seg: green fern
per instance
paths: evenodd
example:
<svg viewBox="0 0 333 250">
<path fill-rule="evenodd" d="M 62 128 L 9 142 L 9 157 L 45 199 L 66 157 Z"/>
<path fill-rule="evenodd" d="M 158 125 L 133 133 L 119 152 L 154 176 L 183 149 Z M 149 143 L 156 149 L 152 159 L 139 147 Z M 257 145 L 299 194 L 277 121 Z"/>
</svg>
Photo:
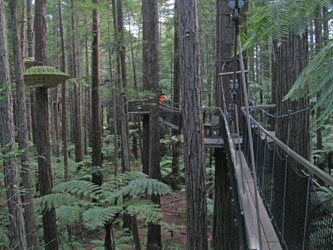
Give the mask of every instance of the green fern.
<svg viewBox="0 0 333 250">
<path fill-rule="evenodd" d="M 56 208 L 56 213 L 58 224 L 61 228 L 64 228 L 73 224 L 80 221 L 80 208 L 77 206 L 60 206 L 57 210 Z"/>
<path fill-rule="evenodd" d="M 83 219 L 85 224 L 89 229 L 93 230 L 97 228 L 97 227 L 101 227 L 104 226 L 105 222 L 109 220 L 115 216 L 118 213 L 122 211 L 122 208 L 118 206 L 114 206 L 105 208 L 103 207 L 95 206 L 88 209 L 88 210 L 83 213 Z"/>
<path fill-rule="evenodd" d="M 136 215 L 138 219 L 143 221 L 146 223 L 152 223 L 156 224 L 159 223 L 162 217 L 161 210 L 158 204 L 153 203 L 149 200 L 130 199 L 132 200 L 128 201 L 123 204 L 126 205 L 126 209 L 125 209 L 127 213 L 133 216 Z"/>
<path fill-rule="evenodd" d="M 38 211 L 42 211 L 45 209 L 57 208 L 63 206 L 71 206 L 76 204 L 76 199 L 70 195 L 69 194 L 59 193 L 52 193 L 35 199 L 35 209 Z"/>
<path fill-rule="evenodd" d="M 314 107 L 314 109 L 321 107 L 322 111 L 321 115 L 317 121 L 322 126 L 333 113 L 333 70 L 332 72 L 333 64 L 333 42 L 331 41 L 328 45 L 321 49 L 319 53 L 315 55 L 312 61 L 303 71 L 285 98 L 286 99 L 291 98 L 289 99 L 295 100 L 301 97 L 307 96 L 308 97 L 316 97 L 318 93 L 321 93 Z M 308 93 L 305 92 L 304 89 L 309 89 Z"/>
<path fill-rule="evenodd" d="M 112 192 L 110 198 L 109 196 L 110 201 L 114 201 L 114 200 L 123 196 L 129 196 L 131 197 L 136 196 L 140 194 L 147 193 L 150 197 L 152 194 L 159 195 L 165 195 L 171 192 L 171 190 L 169 186 L 155 179 L 146 178 L 144 179 L 133 180 L 128 183 L 128 185 L 124 186 L 119 189 Z"/>
<path fill-rule="evenodd" d="M 54 192 L 65 192 L 69 193 L 88 198 L 93 199 L 99 199 L 99 197 L 102 191 L 101 192 L 101 187 L 92 183 L 88 181 L 72 180 L 74 181 L 63 182 L 55 186 L 53 189 Z"/>
<path fill-rule="evenodd" d="M 307 30 L 316 14 L 316 10 L 321 7 L 331 8 L 331 0 L 278 0 L 269 2 L 264 6 L 255 8 L 251 11 L 247 22 L 245 25 L 248 29 L 248 38 L 244 46 L 244 49 L 252 48 L 254 45 L 273 40 L 279 41 L 280 39 L 284 39 L 290 31 L 295 34 L 302 35 L 307 32 Z M 331 11 L 328 18 L 332 17 Z"/>
</svg>

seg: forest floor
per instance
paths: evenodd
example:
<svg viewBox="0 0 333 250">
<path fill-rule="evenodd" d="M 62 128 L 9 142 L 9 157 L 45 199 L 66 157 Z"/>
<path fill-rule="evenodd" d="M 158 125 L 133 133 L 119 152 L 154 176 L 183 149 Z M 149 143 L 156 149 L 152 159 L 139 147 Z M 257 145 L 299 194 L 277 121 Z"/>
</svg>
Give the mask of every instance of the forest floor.
<svg viewBox="0 0 333 250">
<path fill-rule="evenodd" d="M 172 193 L 168 195 L 161 197 L 161 211 L 163 215 L 162 222 L 162 235 L 163 249 L 175 250 L 176 249 L 185 249 L 186 239 L 186 202 L 185 193 L 183 192 L 181 193 Z M 146 239 L 147 228 L 139 226 L 140 240 Z M 88 244 L 85 248 L 85 250 L 91 250 L 97 246 L 97 244 Z M 100 240 L 104 240 L 105 234 L 94 235 Z"/>
</svg>

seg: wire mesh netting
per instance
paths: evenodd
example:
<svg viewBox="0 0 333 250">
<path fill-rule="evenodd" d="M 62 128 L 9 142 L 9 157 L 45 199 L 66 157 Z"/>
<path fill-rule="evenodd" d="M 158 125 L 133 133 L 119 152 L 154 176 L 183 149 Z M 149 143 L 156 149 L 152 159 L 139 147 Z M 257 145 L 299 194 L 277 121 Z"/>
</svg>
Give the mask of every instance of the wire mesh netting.
<svg viewBox="0 0 333 250">
<path fill-rule="evenodd" d="M 294 250 L 302 249 L 311 250 L 333 250 L 333 214 L 332 207 L 325 203 L 324 196 L 328 200 L 332 199 L 332 194 L 328 188 L 321 187 L 316 183 L 314 178 L 310 175 L 298 164 L 281 150 L 276 144 L 260 131 L 256 125 L 252 125 L 253 142 L 258 181 L 258 187 L 267 210 L 271 217 L 281 243 L 285 249 Z M 243 149 L 248 162 L 250 162 L 249 140 L 246 128 L 243 134 Z M 271 122 L 263 122 L 267 124 L 274 124 Z M 244 125 L 246 123 L 244 118 Z"/>
<path fill-rule="evenodd" d="M 183 124 L 181 111 L 170 106 L 160 104 L 160 117 L 165 124 L 172 127 L 174 129 L 179 132 L 180 135 L 182 128 L 182 126 Z"/>
</svg>

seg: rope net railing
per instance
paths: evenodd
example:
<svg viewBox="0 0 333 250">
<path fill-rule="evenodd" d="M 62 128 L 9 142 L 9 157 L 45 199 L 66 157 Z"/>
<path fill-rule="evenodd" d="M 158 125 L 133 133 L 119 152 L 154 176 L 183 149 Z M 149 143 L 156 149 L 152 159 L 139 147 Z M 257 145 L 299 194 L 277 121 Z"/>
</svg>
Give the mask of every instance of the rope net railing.
<svg viewBox="0 0 333 250">
<path fill-rule="evenodd" d="M 285 249 L 294 250 L 302 249 L 309 250 L 333 250 L 333 209 L 332 178 L 317 170 L 310 163 L 302 165 L 295 154 L 291 154 L 287 146 L 285 147 L 262 127 L 261 124 L 270 124 L 269 119 L 263 119 L 261 123 L 256 122 L 252 119 L 251 124 L 253 139 L 253 144 L 257 174 L 257 184 L 265 206 L 272 220 L 281 243 Z M 248 163 L 250 160 L 250 156 L 248 132 L 246 128 L 243 133 L 243 150 Z M 327 186 L 321 186 L 316 182 L 319 178 Z M 259 118 L 260 114 L 252 112 L 253 115 Z M 246 126 L 246 121 L 244 118 L 244 129 Z M 272 131 L 275 129 L 268 129 Z"/>
<path fill-rule="evenodd" d="M 242 188 L 243 184 L 237 176 L 236 170 L 238 166 L 237 165 L 237 157 L 233 140 L 227 119 L 225 115 L 221 109 L 219 109 L 219 133 L 223 140 L 225 145 L 230 145 L 223 147 L 228 160 L 227 165 L 229 171 L 228 175 L 231 181 L 231 188 L 227 191 L 232 193 L 233 200 L 234 202 L 232 204 L 235 216 L 234 220 L 235 224 L 231 230 L 237 230 L 239 245 L 240 243 L 240 249 L 259 249 L 258 235 L 253 230 L 250 232 L 246 229 L 250 227 L 254 228 L 254 225 L 246 225 L 246 223 L 243 211 L 242 205 L 240 201 L 240 195 Z"/>
<path fill-rule="evenodd" d="M 163 123 L 172 128 L 176 130 L 180 134 L 182 130 L 183 124 L 181 110 L 165 104 L 159 104 L 160 110 L 160 118 Z"/>
</svg>

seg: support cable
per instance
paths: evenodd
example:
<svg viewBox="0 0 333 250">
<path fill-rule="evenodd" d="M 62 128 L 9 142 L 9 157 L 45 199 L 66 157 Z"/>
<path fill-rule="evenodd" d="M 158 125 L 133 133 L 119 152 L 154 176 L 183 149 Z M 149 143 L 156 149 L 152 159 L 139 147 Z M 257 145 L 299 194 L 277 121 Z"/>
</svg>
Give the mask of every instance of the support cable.
<svg viewBox="0 0 333 250">
<path fill-rule="evenodd" d="M 243 58 L 241 41 L 239 32 L 240 28 L 239 23 L 240 25 L 239 16 L 240 8 L 242 8 L 244 4 L 244 0 L 230 0 L 229 3 L 230 8 L 233 10 L 232 20 L 233 20 L 235 28 L 234 63 L 234 70 L 233 79 L 230 85 L 231 89 L 232 100 L 233 104 L 232 103 L 233 110 L 236 106 L 234 105 L 237 93 L 238 83 L 236 81 L 237 59 L 237 44 L 239 51 L 241 72 L 245 103 L 246 107 L 246 114 L 248 134 L 250 148 L 251 162 L 253 172 L 255 200 L 257 223 L 258 234 L 259 246 L 261 250 L 262 248 L 261 223 L 259 208 L 258 194 L 257 187 L 257 182 L 256 165 L 254 155 L 253 143 L 253 139 L 250 120 L 249 103 L 249 99 L 248 97 L 246 80 L 244 62 Z"/>
</svg>

